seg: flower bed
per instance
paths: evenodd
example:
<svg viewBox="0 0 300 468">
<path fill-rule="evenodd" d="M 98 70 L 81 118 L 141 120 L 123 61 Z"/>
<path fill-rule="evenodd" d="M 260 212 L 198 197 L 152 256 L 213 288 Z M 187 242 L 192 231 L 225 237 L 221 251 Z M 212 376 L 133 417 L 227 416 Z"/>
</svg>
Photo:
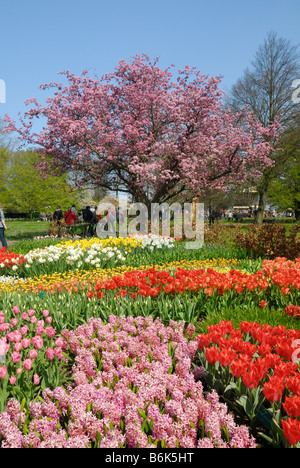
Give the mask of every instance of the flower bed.
<svg viewBox="0 0 300 468">
<path fill-rule="evenodd" d="M 49 310 L 45 309 L 38 313 L 32 308 L 25 311 L 20 310 L 19 306 L 14 306 L 7 315 L 0 311 L 0 380 L 0 389 L 0 410 L 5 409 L 6 401 L 9 395 L 21 400 L 24 398 L 28 403 L 39 394 L 43 386 L 50 381 L 54 384 L 58 384 L 64 377 L 63 367 L 62 340 L 57 336 L 56 331 L 52 325 L 52 319 Z"/>
<path fill-rule="evenodd" d="M 49 290 L 65 288 L 66 289 L 71 288 L 76 285 L 88 282 L 92 285 L 102 278 L 110 278 L 116 275 L 121 275 L 129 271 L 136 271 L 137 267 L 122 265 L 122 266 L 110 268 L 98 268 L 94 266 L 92 270 L 72 270 L 61 273 L 56 272 L 48 275 L 43 275 L 22 279 L 18 282 L 16 276 L 13 284 L 7 284 L 9 277 L 0 281 L 0 290 L 11 292 L 14 291 L 22 291 L 26 292 L 33 291 L 39 292 L 42 290 Z M 185 261 L 171 262 L 163 264 L 148 265 L 140 266 L 138 270 L 143 271 L 153 268 L 157 270 L 175 270 L 179 268 L 190 269 L 204 268 L 202 269 L 212 268 L 217 271 L 227 272 L 232 268 L 238 264 L 237 260 L 233 259 L 221 259 Z"/>
<path fill-rule="evenodd" d="M 27 260 L 26 260 L 25 256 L 16 254 L 13 252 L 9 250 L 4 247 L 3 246 L 0 250 L 0 272 L 4 272 L 4 274 L 11 273 L 9 274 L 14 274 L 19 267 L 25 264 L 26 264 Z"/>
<path fill-rule="evenodd" d="M 44 249 L 35 249 L 25 255 L 3 252 L 7 259 L 0 285 L 0 412 L 0 447 L 102 447 L 148 448 L 255 447 L 257 437 L 277 447 L 300 446 L 299 413 L 299 367 L 297 363 L 300 338 L 299 311 L 300 259 L 277 258 L 273 261 L 243 260 L 220 258 L 201 260 L 200 252 L 188 253 L 173 239 L 137 237 L 126 239 L 83 239 L 57 243 Z M 238 425 L 234 418 L 238 413 L 246 425 Z M 196 340 L 192 337 L 195 325 L 200 338 Z M 48 273 L 40 276 L 43 266 Z M 278 328 L 269 323 L 281 323 Z"/>
<path fill-rule="evenodd" d="M 96 283 L 94 291 L 90 288 L 88 294 L 91 299 L 95 293 L 101 298 L 108 291 L 116 291 L 118 296 L 129 296 L 134 299 L 138 296 L 150 296 L 154 297 L 161 293 L 172 294 L 204 291 L 207 296 L 213 296 L 217 298 L 222 295 L 228 304 L 239 296 L 250 300 L 255 297 L 254 292 L 259 299 L 258 303 L 264 308 L 267 304 L 266 299 L 273 302 L 282 301 L 282 296 L 289 296 L 290 301 L 296 300 L 297 292 L 300 286 L 299 274 L 300 268 L 300 262 L 288 262 L 288 267 L 284 262 L 282 270 L 277 270 L 275 274 L 263 266 L 262 270 L 252 274 L 244 273 L 238 270 L 231 270 L 226 273 L 220 272 L 210 268 L 206 269 L 190 270 L 179 268 L 174 272 L 166 271 L 159 271 L 153 268 L 143 271 L 139 270 L 127 272 L 123 275 L 117 275 L 108 280 L 103 280 Z"/>
<path fill-rule="evenodd" d="M 10 274 L 17 274 L 21 277 L 39 276 L 43 274 L 54 272 L 63 272 L 72 269 L 82 270 L 87 269 L 109 267 L 124 264 L 127 255 L 132 249 L 153 251 L 154 249 L 173 248 L 175 240 L 171 238 L 165 238 L 161 236 L 135 236 L 132 238 L 116 238 L 100 239 L 96 238 L 75 240 L 70 240 L 52 245 L 42 248 L 36 248 L 23 255 L 18 255 L 3 248 L 0 257 L 0 272 L 5 275 Z"/>
<path fill-rule="evenodd" d="M 242 322 L 239 329 L 234 329 L 232 322 L 221 322 L 217 325 L 208 327 L 208 334 L 198 335 L 200 354 L 200 360 L 207 370 L 205 374 L 208 386 L 219 389 L 226 399 L 231 400 L 232 406 L 244 411 L 249 419 L 252 428 L 261 420 L 268 430 L 267 440 L 277 446 L 288 446 L 287 440 L 294 447 L 300 440 L 300 377 L 298 355 L 300 351 L 300 331 L 286 328 L 281 326 L 277 327 L 246 322 Z"/>
<path fill-rule="evenodd" d="M 112 448 L 122 447 L 135 448 L 177 448 L 226 447 L 255 448 L 255 441 L 245 426 L 238 426 L 214 391 L 204 396 L 202 385 L 191 371 L 191 363 L 197 348 L 197 341 L 191 339 L 194 329 L 189 327 L 184 335 L 183 325 L 173 322 L 166 328 L 157 320 L 138 318 L 118 318 L 111 316 L 109 324 L 104 325 L 100 319 L 94 319 L 73 331 L 65 330 L 62 334 L 64 340 L 63 349 L 72 364 L 74 384 L 66 389 L 61 386 L 43 391 L 44 401 L 31 402 L 27 409 L 14 399 L 8 402 L 6 410 L 0 416 L 0 433 L 2 440 L 1 446 L 9 448 L 19 447 L 54 448 L 58 447 L 77 448 L 89 447 Z"/>
</svg>

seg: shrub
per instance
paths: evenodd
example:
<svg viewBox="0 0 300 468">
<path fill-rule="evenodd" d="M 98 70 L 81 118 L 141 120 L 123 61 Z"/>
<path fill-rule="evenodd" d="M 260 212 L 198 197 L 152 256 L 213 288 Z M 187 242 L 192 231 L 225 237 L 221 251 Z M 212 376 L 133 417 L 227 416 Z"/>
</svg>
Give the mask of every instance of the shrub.
<svg viewBox="0 0 300 468">
<path fill-rule="evenodd" d="M 258 226 L 253 226 L 250 231 L 244 232 L 240 229 L 237 229 L 233 240 L 237 247 L 246 249 L 253 257 L 260 257 L 268 259 L 273 259 L 277 257 L 285 257 L 289 259 L 293 259 L 299 257 L 300 251 L 300 241 L 298 236 L 299 232 L 299 226 L 294 226 L 288 232 L 285 227 L 285 226 L 277 224 L 265 224 Z"/>
</svg>

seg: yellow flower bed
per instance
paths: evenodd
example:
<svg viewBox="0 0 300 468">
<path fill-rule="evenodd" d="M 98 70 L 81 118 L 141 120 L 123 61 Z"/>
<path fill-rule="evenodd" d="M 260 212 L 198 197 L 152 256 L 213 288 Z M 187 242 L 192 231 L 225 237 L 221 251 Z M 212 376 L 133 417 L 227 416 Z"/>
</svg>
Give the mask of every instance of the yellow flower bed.
<svg viewBox="0 0 300 468">
<path fill-rule="evenodd" d="M 96 238 L 89 239 L 70 240 L 57 244 L 57 246 L 62 247 L 66 246 L 79 247 L 83 250 L 90 248 L 94 244 L 98 244 L 103 246 L 103 248 L 110 247 L 118 247 L 122 246 L 126 249 L 136 248 L 142 244 L 142 239 L 137 240 L 136 238 L 108 238 L 104 239 Z"/>
<path fill-rule="evenodd" d="M 64 274 L 55 273 L 51 275 L 45 275 L 24 280 L 18 280 L 13 283 L 0 283 L 0 291 L 14 292 L 12 291 L 27 292 L 54 291 L 58 288 L 62 288 L 67 289 L 75 287 L 85 287 L 89 284 L 93 284 L 100 279 L 106 278 L 110 278 L 115 275 L 120 275 L 128 271 L 141 270 L 146 270 L 153 267 L 157 270 L 175 270 L 179 268 L 188 269 L 204 269 L 211 268 L 221 272 L 227 272 L 238 263 L 238 260 L 232 259 L 208 259 L 206 260 L 180 261 L 157 265 L 145 265 L 137 267 L 122 266 L 111 269 L 96 269 L 89 271 L 78 270 L 62 273 Z"/>
</svg>

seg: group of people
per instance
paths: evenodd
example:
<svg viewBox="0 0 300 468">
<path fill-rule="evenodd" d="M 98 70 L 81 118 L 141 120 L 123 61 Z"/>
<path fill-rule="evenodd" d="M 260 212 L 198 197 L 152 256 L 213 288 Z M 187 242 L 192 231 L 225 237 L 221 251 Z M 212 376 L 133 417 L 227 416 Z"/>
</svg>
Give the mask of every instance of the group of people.
<svg viewBox="0 0 300 468">
<path fill-rule="evenodd" d="M 59 224 L 63 220 L 65 221 L 67 225 L 72 225 L 78 222 L 78 217 L 76 207 L 74 204 L 72 207 L 68 207 L 68 209 L 63 215 L 63 212 L 60 205 L 59 204 L 53 214 L 52 220 L 58 222 Z"/>
<path fill-rule="evenodd" d="M 250 206 L 248 210 L 228 209 L 227 210 L 223 209 L 223 210 L 216 208 L 211 208 L 208 212 L 208 217 L 210 224 L 214 224 L 216 221 L 218 225 L 218 222 L 223 218 L 229 220 L 227 221 L 231 221 L 233 220 L 238 221 L 242 219 L 243 218 L 249 218 L 256 217 L 257 212 L 257 208 L 254 209 Z"/>
<path fill-rule="evenodd" d="M 81 220 L 80 218 L 75 205 L 68 207 L 67 211 L 63 212 L 59 204 L 53 214 L 52 220 L 57 222 L 61 224 L 63 220 L 69 227 L 82 221 L 86 223 L 90 224 L 89 231 L 92 236 L 92 234 L 95 226 L 98 221 L 98 216 L 96 212 L 96 208 L 91 208 L 90 206 L 86 206 L 81 212 L 82 218 Z"/>
</svg>

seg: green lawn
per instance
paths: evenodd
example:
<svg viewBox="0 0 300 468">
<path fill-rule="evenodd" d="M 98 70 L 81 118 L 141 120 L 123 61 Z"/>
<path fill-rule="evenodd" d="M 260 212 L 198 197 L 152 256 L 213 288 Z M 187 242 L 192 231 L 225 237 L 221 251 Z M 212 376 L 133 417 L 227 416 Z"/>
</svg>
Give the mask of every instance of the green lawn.
<svg viewBox="0 0 300 468">
<path fill-rule="evenodd" d="M 7 230 L 5 232 L 5 236 L 8 242 L 11 240 L 17 240 L 21 239 L 32 238 L 36 236 L 43 236 L 47 235 L 49 228 L 49 222 L 40 221 L 32 220 L 14 220 L 6 219 Z"/>
</svg>

